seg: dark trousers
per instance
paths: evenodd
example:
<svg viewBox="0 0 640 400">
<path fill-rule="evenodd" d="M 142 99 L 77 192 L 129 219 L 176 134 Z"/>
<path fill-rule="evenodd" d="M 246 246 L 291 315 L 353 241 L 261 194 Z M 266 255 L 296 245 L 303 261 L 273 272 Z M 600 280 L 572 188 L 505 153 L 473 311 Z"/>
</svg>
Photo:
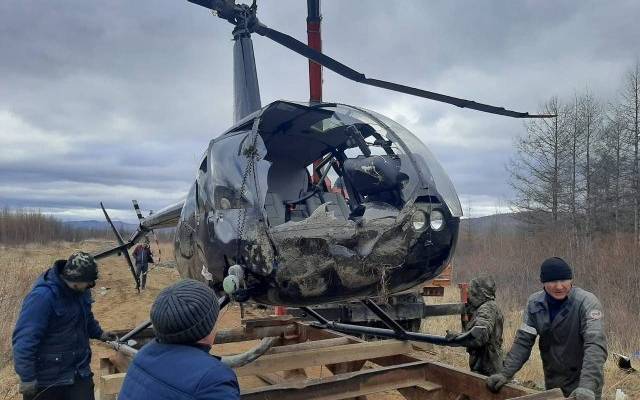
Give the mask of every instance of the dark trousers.
<svg viewBox="0 0 640 400">
<path fill-rule="evenodd" d="M 140 287 L 141 289 L 145 289 L 148 269 L 148 264 L 140 264 L 136 263 L 135 268 L 136 275 L 138 276 L 140 283 Z"/>
<path fill-rule="evenodd" d="M 77 379 L 75 383 L 71 385 L 46 387 L 38 388 L 38 393 L 30 396 L 23 395 L 23 400 L 94 400 L 94 385 L 92 377 L 85 379 Z"/>
</svg>

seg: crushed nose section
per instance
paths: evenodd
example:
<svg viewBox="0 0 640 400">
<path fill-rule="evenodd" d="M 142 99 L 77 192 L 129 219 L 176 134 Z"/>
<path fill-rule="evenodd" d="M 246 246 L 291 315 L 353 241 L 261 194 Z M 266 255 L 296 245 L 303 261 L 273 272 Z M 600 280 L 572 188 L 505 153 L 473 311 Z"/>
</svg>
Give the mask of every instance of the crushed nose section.
<svg viewBox="0 0 640 400">
<path fill-rule="evenodd" d="M 416 211 L 412 205 L 401 211 L 383 204 L 378 207 L 371 204 L 360 219 L 356 221 L 339 218 L 325 207 L 320 207 L 307 219 L 297 222 L 289 222 L 271 229 L 270 235 L 279 252 L 275 276 L 282 297 L 293 299 L 311 299 L 339 294 L 347 295 L 358 292 L 373 292 L 379 294 L 395 291 L 388 278 L 390 273 L 401 270 L 405 259 L 411 248 L 417 241 L 420 233 L 411 229 L 411 214 Z"/>
</svg>

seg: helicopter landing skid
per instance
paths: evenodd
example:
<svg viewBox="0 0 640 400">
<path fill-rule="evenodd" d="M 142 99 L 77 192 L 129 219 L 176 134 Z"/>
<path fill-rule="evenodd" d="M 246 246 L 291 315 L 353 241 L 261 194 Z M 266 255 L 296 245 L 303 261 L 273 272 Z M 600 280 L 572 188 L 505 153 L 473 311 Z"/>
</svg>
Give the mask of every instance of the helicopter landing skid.
<svg viewBox="0 0 640 400">
<path fill-rule="evenodd" d="M 370 299 L 363 299 L 363 304 L 377 316 L 389 329 L 379 328 L 334 322 L 328 320 L 314 310 L 308 307 L 300 307 L 300 309 L 317 320 L 317 322 L 312 322 L 310 326 L 320 329 L 328 329 L 347 334 L 360 334 L 402 340 L 408 340 L 428 343 L 445 346 L 456 347 L 464 346 L 476 337 L 479 337 L 486 328 L 477 326 L 466 332 L 451 339 L 441 336 L 406 331 L 399 323 L 392 318 L 378 305 Z"/>
</svg>

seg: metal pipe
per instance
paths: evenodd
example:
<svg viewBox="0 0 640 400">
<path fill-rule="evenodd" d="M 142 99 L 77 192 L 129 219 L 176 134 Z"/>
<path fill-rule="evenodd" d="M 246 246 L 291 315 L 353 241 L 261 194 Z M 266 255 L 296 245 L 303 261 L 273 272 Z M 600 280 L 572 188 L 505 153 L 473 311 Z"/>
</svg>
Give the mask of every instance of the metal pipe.
<svg viewBox="0 0 640 400">
<path fill-rule="evenodd" d="M 398 333 L 391 329 L 386 329 L 363 326 L 331 322 L 324 324 L 313 322 L 310 325 L 319 329 L 329 329 L 348 334 L 361 334 L 402 340 L 406 340 L 430 343 L 443 346 L 458 347 L 462 346 L 471 339 L 478 336 L 481 330 L 486 328 L 477 326 L 465 333 L 458 336 L 454 339 L 449 340 L 446 337 L 405 331 L 405 334 L 400 338 Z"/>
<path fill-rule="evenodd" d="M 114 341 L 103 342 L 115 350 L 125 355 L 130 357 L 134 357 L 137 354 L 138 350 L 124 343 L 122 343 Z"/>
<path fill-rule="evenodd" d="M 129 339 L 151 326 L 152 324 L 151 320 L 147 320 L 136 327 L 128 333 L 118 339 L 118 342 L 127 342 Z"/>
</svg>

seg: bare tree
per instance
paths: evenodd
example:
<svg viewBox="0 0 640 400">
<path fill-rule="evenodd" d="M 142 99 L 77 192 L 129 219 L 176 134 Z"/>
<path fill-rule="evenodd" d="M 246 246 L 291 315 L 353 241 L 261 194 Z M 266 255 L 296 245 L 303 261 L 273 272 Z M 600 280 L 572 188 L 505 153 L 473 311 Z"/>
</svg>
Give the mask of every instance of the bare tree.
<svg viewBox="0 0 640 400">
<path fill-rule="evenodd" d="M 634 227 L 634 236 L 640 244 L 640 162 L 639 155 L 640 135 L 639 124 L 640 102 L 640 62 L 636 62 L 634 66 L 625 76 L 622 90 L 620 94 L 620 101 L 619 105 L 620 113 L 628 135 L 628 143 L 633 150 L 632 165 L 631 171 L 633 215 Z"/>
<path fill-rule="evenodd" d="M 585 184 L 585 196 L 586 232 L 590 235 L 593 221 L 593 204 L 594 198 L 593 194 L 594 190 L 592 179 L 592 152 L 594 144 L 597 140 L 601 132 L 603 114 L 601 105 L 588 89 L 580 98 L 578 110 L 580 118 L 585 152 L 583 161 Z"/>
<path fill-rule="evenodd" d="M 532 120 L 526 124 L 527 132 L 526 136 L 519 138 L 516 143 L 517 154 L 508 167 L 511 177 L 510 182 L 516 193 L 517 198 L 514 205 L 519 210 L 526 211 L 542 212 L 551 215 L 551 219 L 554 224 L 558 222 L 561 212 L 567 212 L 568 198 L 566 188 L 566 170 L 568 166 L 570 143 L 570 136 L 568 132 L 571 121 L 568 107 L 559 103 L 558 97 L 553 97 L 543 107 L 542 112 L 548 114 L 556 114 L 557 118 L 541 119 Z"/>
</svg>

